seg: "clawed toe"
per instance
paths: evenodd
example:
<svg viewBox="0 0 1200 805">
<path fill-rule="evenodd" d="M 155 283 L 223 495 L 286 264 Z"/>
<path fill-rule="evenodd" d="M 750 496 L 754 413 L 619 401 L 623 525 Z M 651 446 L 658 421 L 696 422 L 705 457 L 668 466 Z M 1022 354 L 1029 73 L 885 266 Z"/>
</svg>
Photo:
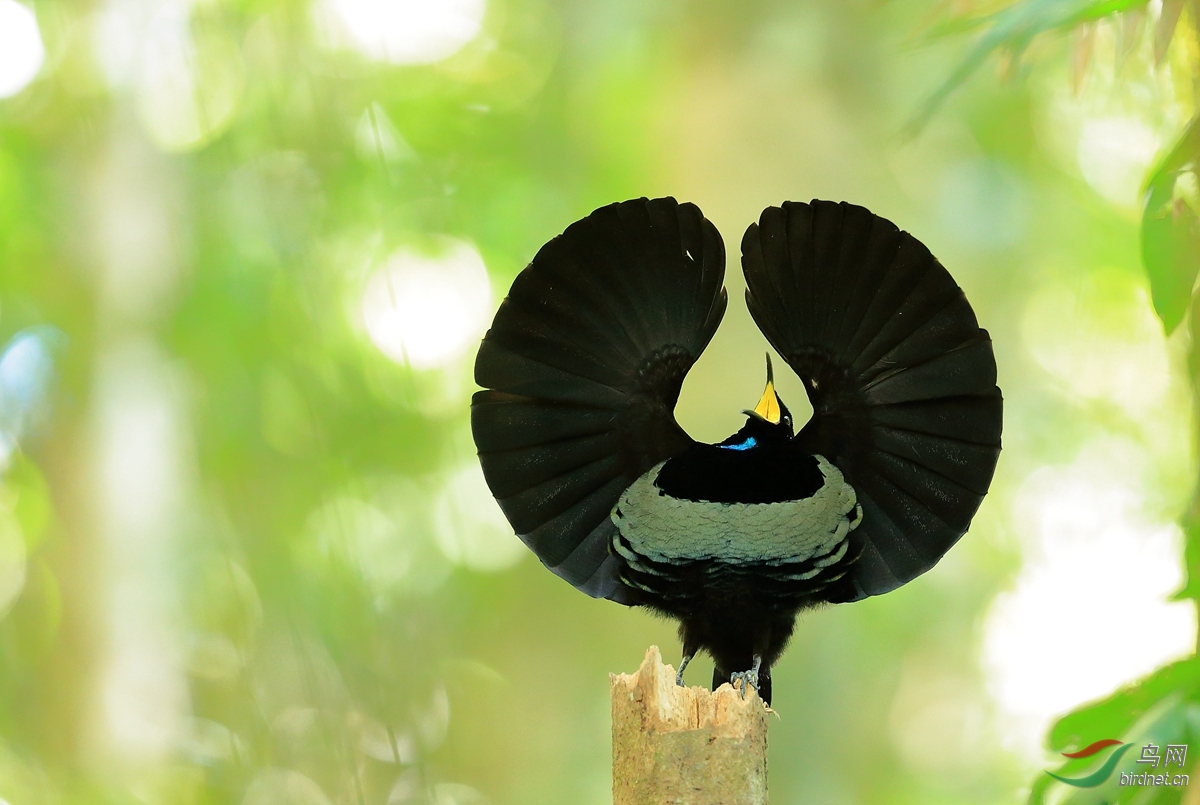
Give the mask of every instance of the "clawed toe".
<svg viewBox="0 0 1200 805">
<path fill-rule="evenodd" d="M 747 671 L 735 672 L 730 675 L 730 681 L 735 689 L 739 689 L 740 682 L 740 696 L 744 699 L 746 695 L 748 687 L 753 686 L 757 692 L 759 685 L 759 676 L 757 668 Z"/>
<path fill-rule="evenodd" d="M 758 655 L 754 655 L 754 661 L 753 666 L 750 670 L 744 671 L 734 672 L 730 674 L 730 683 L 737 690 L 739 682 L 741 685 L 740 692 L 743 699 L 745 698 L 748 687 L 753 686 L 757 692 L 759 689 L 759 675 L 762 664 L 762 658 Z"/>
</svg>

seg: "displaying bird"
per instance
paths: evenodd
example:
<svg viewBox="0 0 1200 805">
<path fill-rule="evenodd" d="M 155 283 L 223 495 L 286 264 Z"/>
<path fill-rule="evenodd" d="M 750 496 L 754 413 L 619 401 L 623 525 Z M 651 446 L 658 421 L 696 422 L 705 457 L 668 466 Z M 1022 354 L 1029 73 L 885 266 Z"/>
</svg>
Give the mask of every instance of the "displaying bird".
<svg viewBox="0 0 1200 805">
<path fill-rule="evenodd" d="M 741 241 L 748 309 L 768 341 L 802 381 L 815 413 L 799 431 L 775 389 L 768 355 L 766 388 L 739 431 L 716 445 L 695 442 L 672 415 L 685 376 L 715 333 L 727 306 L 723 240 L 696 206 L 669 198 L 641 199 L 601 207 L 546 244 L 518 276 L 479 347 L 471 425 L 487 483 L 515 531 L 549 569 L 589 595 L 649 609 L 678 620 L 683 656 L 676 681 L 701 649 L 714 659 L 713 689 L 725 682 L 753 686 L 771 703 L 771 668 L 790 639 L 798 611 L 820 604 L 849 602 L 891 591 L 930 569 L 966 531 L 991 482 L 1000 449 L 1002 406 L 991 342 L 950 274 L 917 239 L 861 206 L 817 200 L 767 208 Z"/>
</svg>

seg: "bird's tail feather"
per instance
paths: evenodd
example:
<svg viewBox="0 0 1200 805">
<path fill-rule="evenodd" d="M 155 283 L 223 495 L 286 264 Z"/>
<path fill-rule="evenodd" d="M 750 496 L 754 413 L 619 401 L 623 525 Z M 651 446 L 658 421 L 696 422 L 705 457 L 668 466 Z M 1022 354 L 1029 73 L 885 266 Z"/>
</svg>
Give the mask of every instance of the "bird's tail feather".
<svg viewBox="0 0 1200 805">
<path fill-rule="evenodd" d="M 863 542 L 863 553 L 853 570 L 831 589 L 830 600 L 851 600 L 892 590 L 932 567 L 967 528 L 991 482 L 1000 448 L 1002 405 L 990 339 L 980 327 L 962 291 L 924 245 L 883 218 L 854 205 L 817 201 L 771 207 L 746 232 L 742 245 L 748 307 L 763 333 L 803 380 L 815 413 L 798 438 L 839 467 L 858 495 L 864 515 L 855 537 Z"/>
<path fill-rule="evenodd" d="M 648 469 L 692 443 L 675 422 L 672 413 L 685 374 L 711 338 L 725 309 L 723 245 L 716 231 L 695 206 L 669 199 L 633 200 L 600 208 L 545 245 L 515 280 L 478 352 L 475 380 L 487 390 L 476 393 L 472 403 L 472 429 L 487 482 L 517 534 L 549 568 L 591 596 L 626 599 L 607 549 L 613 527 L 609 515 L 621 492 Z"/>
</svg>

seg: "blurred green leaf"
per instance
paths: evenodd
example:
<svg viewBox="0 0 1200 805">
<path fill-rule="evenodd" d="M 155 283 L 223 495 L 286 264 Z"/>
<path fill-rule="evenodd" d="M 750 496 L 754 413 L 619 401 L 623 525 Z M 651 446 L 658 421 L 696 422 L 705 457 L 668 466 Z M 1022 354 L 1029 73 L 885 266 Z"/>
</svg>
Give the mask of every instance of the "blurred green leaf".
<svg viewBox="0 0 1200 805">
<path fill-rule="evenodd" d="M 52 520 L 52 511 L 49 491 L 44 477 L 38 466 L 23 455 L 17 455 L 5 478 L 7 486 L 16 492 L 14 514 L 20 526 L 28 551 L 33 552 L 41 543 Z"/>
<path fill-rule="evenodd" d="M 975 72 L 992 53 L 1003 48 L 1011 50 L 1016 60 L 1036 36 L 1049 31 L 1067 29 L 1121 12 L 1145 6 L 1148 0 L 1022 0 L 995 12 L 955 25 L 944 25 L 935 31 L 935 36 L 959 32 L 965 28 L 981 28 L 985 29 L 948 77 L 935 89 L 910 122 L 909 130 L 918 130 L 927 122 L 953 92 Z"/>
<path fill-rule="evenodd" d="M 59 582 L 49 565 L 41 559 L 36 559 L 30 565 L 24 590 L 0 629 L 1 639 L 11 650 L 11 662 L 26 674 L 36 674 L 37 664 L 45 660 L 57 637 L 62 617 L 62 596 Z"/>
<path fill-rule="evenodd" d="M 539 805 L 610 803 L 607 672 L 632 668 L 650 642 L 678 657 L 671 624 L 578 595 L 524 552 L 514 566 L 491 564 L 476 527 L 501 516 L 477 471 L 469 426 L 470 354 L 424 369 L 382 349 L 365 322 L 366 289 L 397 253 L 449 238 L 469 243 L 485 260 L 493 308 L 540 245 L 596 206 L 640 194 L 693 199 L 730 239 L 768 204 L 810 193 L 866 203 L 934 241 L 989 329 L 1005 369 L 1007 457 L 969 538 L 929 577 L 885 598 L 805 614 L 777 678 L 781 719 L 771 726 L 774 802 L 1006 805 L 1043 766 L 1002 745 L 1012 719 L 1062 711 L 1062 691 L 1032 697 L 974 649 L 998 634 L 988 608 L 1017 568 L 1026 542 L 1001 538 L 1021 524 L 1030 474 L 1116 432 L 1139 443 L 1128 454 L 1177 478 L 1193 471 L 1186 450 L 1156 448 L 1186 428 L 1186 402 L 1126 423 L 1126 403 L 1083 407 L 1038 349 L 1061 333 L 1027 326 L 1039 298 L 1078 299 L 1090 323 L 1098 384 L 1126 387 L 1154 378 L 1150 347 L 1131 335 L 1135 222 L 1086 202 L 1088 189 L 1041 140 L 1045 93 L 980 94 L 947 117 L 946 136 L 899 149 L 878 131 L 922 100 L 907 94 L 925 68 L 941 79 L 958 66 L 956 53 L 903 54 L 897 31 L 912 31 L 929 4 L 500 0 L 388 3 L 359 0 L 206 0 L 200 4 L 16 2 L 37 15 L 47 56 L 35 82 L 0 103 L 0 323 L 6 336 L 53 324 L 72 339 L 53 364 L 59 382 L 5 471 L 0 524 L 22 535 L 19 594 L 0 616 L 0 804 L 241 805 L 309 801 L 385 805 Z M 954 0 L 957 16 L 928 35 L 957 35 L 975 60 L 1018 53 L 1040 32 L 1146 5 L 1141 2 Z M 760 381 L 762 336 L 736 304 L 686 389 L 716 438 Z M 461 7 L 486 8 L 478 36 L 452 57 L 430 64 L 398 62 L 364 50 L 362 13 L 399 35 Z M 1179 733 L 1198 699 L 1152 677 L 1105 717 L 1130 736 Z M 1113 93 L 1173 105 L 1136 118 L 1148 128 L 1189 115 L 1193 76 L 1178 47 L 1167 69 L 1143 79 L 1136 50 Z M 1006 654 L 1048 678 L 1064 669 L 1033 633 Z M 1113 53 L 1109 27 L 1082 23 L 1080 57 Z M 1051 581 L 1058 601 L 1079 601 L 1065 572 Z M 478 338 L 491 316 L 458 316 Z M 1104 650 L 1141 652 L 1122 635 Z M 1164 49 L 1174 28 L 1158 21 Z M 505 528 L 508 550 L 525 550 Z"/>
<path fill-rule="evenodd" d="M 1135 746 L 1122 760 L 1113 775 L 1101 785 L 1091 788 L 1072 789 L 1066 796 L 1053 800 L 1060 805 L 1102 805 L 1106 803 L 1177 803 L 1185 789 L 1120 786 L 1119 771 L 1135 770 L 1141 746 L 1151 743 L 1160 745 L 1196 743 L 1200 726 L 1200 663 L 1194 657 L 1163 667 L 1140 682 L 1126 687 L 1104 700 L 1084 707 L 1062 718 L 1052 729 L 1048 738 L 1049 747 L 1057 752 L 1078 750 L 1097 740 L 1114 737 Z M 1064 787 L 1044 773 L 1034 782 L 1029 801 L 1030 805 L 1041 805 L 1052 791 Z M 1061 771 L 1077 777 L 1097 767 L 1097 757 L 1066 761 Z"/>
<path fill-rule="evenodd" d="M 1169 335 L 1178 326 L 1188 308 L 1193 286 L 1200 264 L 1200 219 L 1197 215 L 1197 194 L 1195 153 L 1200 140 L 1200 126 L 1195 118 L 1189 125 L 1178 143 L 1155 170 L 1148 183 L 1142 221 L 1142 257 L 1149 281 L 1154 308 Z"/>
<path fill-rule="evenodd" d="M 1139 718 L 1177 691 L 1187 699 L 1197 699 L 1200 695 L 1200 661 L 1193 657 L 1165 666 L 1139 682 L 1121 689 L 1106 699 L 1086 706 L 1060 719 L 1051 730 L 1047 739 L 1048 747 L 1055 752 L 1074 751 L 1102 738 L 1123 737 Z"/>
<path fill-rule="evenodd" d="M 1155 24 L 1154 53 L 1156 66 L 1164 61 L 1168 48 L 1173 37 L 1184 5 L 1184 0 L 1164 0 L 1159 18 Z"/>
<path fill-rule="evenodd" d="M 1187 580 L 1183 588 L 1173 595 L 1172 600 L 1200 600 L 1200 525 L 1193 513 L 1184 517 L 1183 526 L 1185 536 L 1184 563 L 1187 576 Z M 1193 324 L 1195 324 L 1195 311 L 1193 305 Z"/>
</svg>

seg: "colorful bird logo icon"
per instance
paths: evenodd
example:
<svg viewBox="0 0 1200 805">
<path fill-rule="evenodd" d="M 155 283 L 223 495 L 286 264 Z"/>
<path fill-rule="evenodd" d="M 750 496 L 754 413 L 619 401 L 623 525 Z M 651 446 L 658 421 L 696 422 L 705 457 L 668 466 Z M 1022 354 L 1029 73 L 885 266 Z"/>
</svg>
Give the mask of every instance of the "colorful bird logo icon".
<svg viewBox="0 0 1200 805">
<path fill-rule="evenodd" d="M 1132 745 L 1116 739 L 1101 739 L 1076 752 L 1063 752 L 1063 756 L 1072 759 L 1087 758 L 1096 755 L 1113 746 L 1119 747 L 1112 753 L 1099 769 L 1083 777 L 1069 778 L 1047 771 L 1050 776 L 1068 785 L 1083 788 L 1096 787 L 1105 782 L 1112 774 L 1117 764 Z"/>
</svg>

